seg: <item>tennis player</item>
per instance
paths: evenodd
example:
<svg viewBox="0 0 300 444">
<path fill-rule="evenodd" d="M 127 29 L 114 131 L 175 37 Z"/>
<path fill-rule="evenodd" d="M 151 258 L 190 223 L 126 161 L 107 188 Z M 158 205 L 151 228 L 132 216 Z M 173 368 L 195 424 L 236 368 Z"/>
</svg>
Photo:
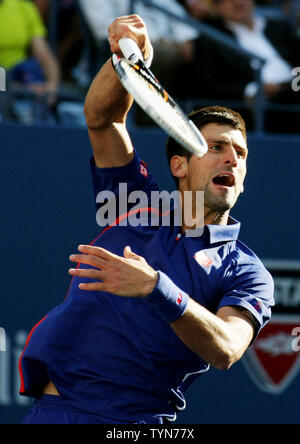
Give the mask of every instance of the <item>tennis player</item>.
<svg viewBox="0 0 300 444">
<path fill-rule="evenodd" d="M 116 223 L 103 229 L 91 246 L 83 245 L 70 258 L 77 267 L 69 270 L 73 277 L 69 292 L 64 302 L 49 313 L 31 332 L 20 360 L 21 394 L 35 398 L 35 404 L 24 420 L 24 424 L 158 424 L 175 420 L 177 412 L 185 408 L 184 392 L 199 375 L 208 371 L 211 365 L 219 369 L 228 369 L 241 358 L 260 330 L 270 318 L 273 301 L 273 280 L 255 254 L 238 240 L 240 224 L 228 215 L 243 189 L 248 152 L 245 125 L 238 113 L 222 107 L 210 107 L 193 113 L 191 118 L 202 132 L 208 144 L 208 152 L 201 158 L 190 154 L 172 139 L 168 140 L 167 149 L 171 171 L 182 195 L 187 191 L 204 191 L 204 228 L 201 236 L 194 237 L 189 235 L 193 227 L 172 223 L 168 226 L 120 224 L 126 215 L 120 214 Z M 158 187 L 147 166 L 133 147 L 126 129 L 126 117 L 133 100 L 122 87 L 109 59 L 94 80 L 86 99 L 85 112 L 93 151 L 92 170 L 95 195 L 104 190 L 112 191 L 118 200 L 119 183 L 127 183 L 128 193 L 139 189 L 150 196 Z M 118 18 L 109 28 L 109 40 L 112 52 L 119 54 L 118 40 L 123 36 L 136 40 L 146 60 L 151 52 L 151 45 L 145 24 L 137 15 Z"/>
</svg>

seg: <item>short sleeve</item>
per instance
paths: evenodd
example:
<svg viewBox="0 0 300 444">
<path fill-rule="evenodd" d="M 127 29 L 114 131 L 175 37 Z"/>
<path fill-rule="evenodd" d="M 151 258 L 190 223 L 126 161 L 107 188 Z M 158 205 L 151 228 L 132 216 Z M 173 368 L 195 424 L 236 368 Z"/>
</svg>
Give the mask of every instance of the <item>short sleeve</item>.
<svg viewBox="0 0 300 444">
<path fill-rule="evenodd" d="M 44 37 L 47 35 L 47 31 L 40 14 L 38 9 L 37 8 L 34 3 L 28 1 L 24 1 L 22 2 L 24 13 L 24 17 L 25 15 L 28 27 L 28 30 L 30 30 L 30 40 L 31 40 L 37 37 Z"/>
<path fill-rule="evenodd" d="M 126 183 L 128 191 L 129 192 L 140 190 L 146 192 L 148 195 L 152 191 L 158 190 L 158 186 L 150 171 L 148 166 L 140 157 L 137 151 L 135 149 L 133 160 L 125 166 L 112 168 L 98 168 L 95 164 L 94 158 L 92 158 L 90 162 L 93 184 L 95 195 L 104 190 L 108 190 L 118 194 L 120 187 L 120 183 Z"/>
<path fill-rule="evenodd" d="M 130 211 L 136 208 L 143 208 L 147 210 L 142 216 L 145 223 L 148 219 L 148 208 L 151 207 L 151 193 L 154 191 L 159 192 L 158 186 L 150 171 L 148 166 L 140 157 L 135 149 L 134 157 L 130 163 L 122 167 L 110 168 L 98 168 L 95 164 L 94 157 L 90 161 L 97 213 L 97 222 L 101 221 L 101 226 L 105 226 L 106 221 L 109 226 L 115 220 L 122 216 L 130 214 Z M 112 216 L 108 216 L 108 211 Z"/>
<path fill-rule="evenodd" d="M 274 285 L 273 278 L 260 261 L 254 256 L 239 256 L 237 253 L 236 257 L 232 260 L 231 265 L 227 272 L 223 294 L 219 304 L 218 309 L 225 306 L 236 306 L 244 308 L 250 312 L 257 322 L 255 337 L 271 318 L 271 309 L 274 304 Z"/>
</svg>

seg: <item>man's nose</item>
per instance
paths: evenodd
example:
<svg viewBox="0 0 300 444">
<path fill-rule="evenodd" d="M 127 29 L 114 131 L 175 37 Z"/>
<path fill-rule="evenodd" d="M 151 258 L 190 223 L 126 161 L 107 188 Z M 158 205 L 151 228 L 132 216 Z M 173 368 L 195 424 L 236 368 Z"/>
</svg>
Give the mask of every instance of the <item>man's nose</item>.
<svg viewBox="0 0 300 444">
<path fill-rule="evenodd" d="M 226 152 L 224 157 L 224 161 L 225 165 L 232 165 L 230 166 L 236 167 L 238 162 L 238 158 L 236 150 L 235 151 L 234 147 L 230 147 Z"/>
</svg>

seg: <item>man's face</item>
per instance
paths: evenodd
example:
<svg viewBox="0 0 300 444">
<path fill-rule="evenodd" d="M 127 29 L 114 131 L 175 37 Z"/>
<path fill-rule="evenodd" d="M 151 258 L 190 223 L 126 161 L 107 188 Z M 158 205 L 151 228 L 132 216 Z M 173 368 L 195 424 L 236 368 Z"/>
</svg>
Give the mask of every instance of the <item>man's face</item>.
<svg viewBox="0 0 300 444">
<path fill-rule="evenodd" d="M 220 0 L 216 7 L 218 12 L 224 20 L 229 21 L 233 21 L 239 23 L 243 23 L 247 22 L 252 15 L 254 5 L 252 0 Z"/>
<path fill-rule="evenodd" d="M 187 165 L 187 172 L 181 183 L 183 190 L 200 191 L 204 191 L 204 201 L 206 213 L 211 212 L 221 213 L 230 210 L 234 205 L 243 189 L 243 185 L 246 174 L 246 161 L 248 153 L 246 142 L 241 131 L 233 128 L 227 125 L 211 123 L 203 127 L 201 131 L 208 144 L 208 152 L 201 158 L 194 155 L 190 159 Z"/>
</svg>

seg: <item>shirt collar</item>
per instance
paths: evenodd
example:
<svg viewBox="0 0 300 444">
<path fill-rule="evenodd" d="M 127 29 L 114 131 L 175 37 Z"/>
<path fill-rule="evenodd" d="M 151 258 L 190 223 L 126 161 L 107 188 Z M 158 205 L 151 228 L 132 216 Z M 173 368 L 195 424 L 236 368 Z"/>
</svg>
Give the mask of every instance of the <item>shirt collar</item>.
<svg viewBox="0 0 300 444">
<path fill-rule="evenodd" d="M 231 241 L 236 241 L 238 238 L 241 226 L 240 222 L 239 222 L 231 217 L 229 217 L 228 223 L 229 224 L 225 226 L 223 225 L 207 225 L 207 228 L 209 232 L 210 238 L 210 243 L 212 244 L 220 242 Z"/>
</svg>

